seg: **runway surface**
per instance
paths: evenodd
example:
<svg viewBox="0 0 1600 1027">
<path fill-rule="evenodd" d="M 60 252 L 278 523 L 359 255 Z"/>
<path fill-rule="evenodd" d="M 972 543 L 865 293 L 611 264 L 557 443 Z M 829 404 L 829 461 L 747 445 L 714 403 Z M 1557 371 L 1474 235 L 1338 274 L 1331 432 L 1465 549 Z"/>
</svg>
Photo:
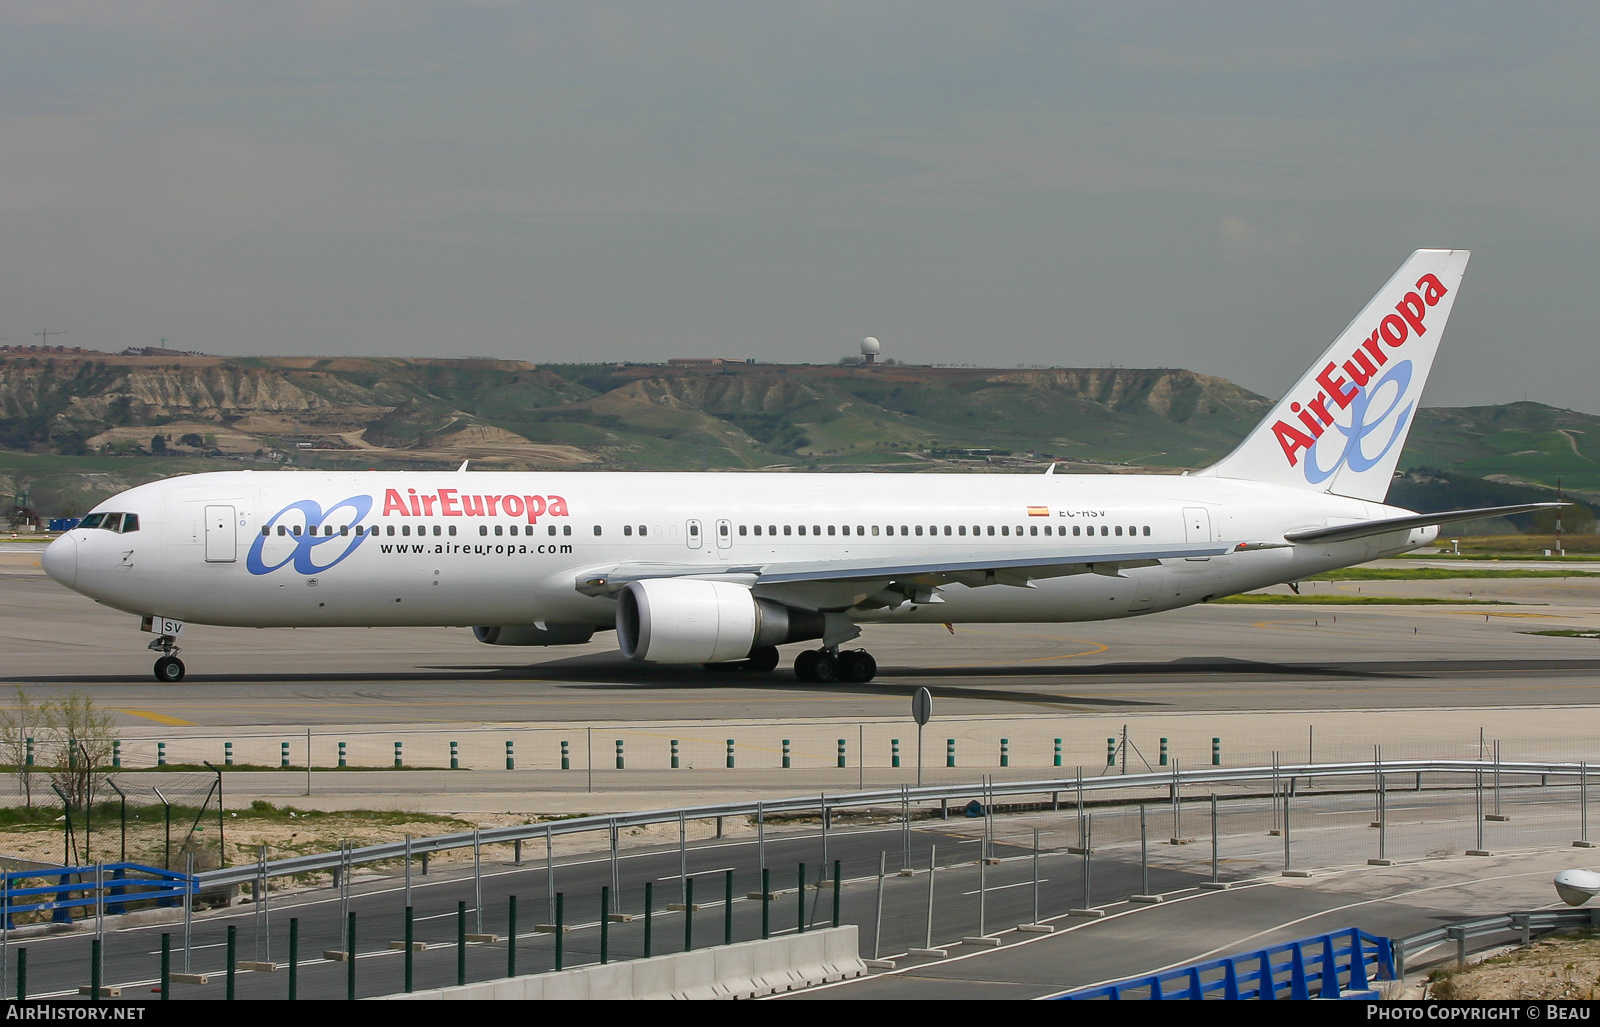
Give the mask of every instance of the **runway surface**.
<svg viewBox="0 0 1600 1027">
<path fill-rule="evenodd" d="M 1125 620 L 1061 625 L 958 625 L 953 634 L 938 626 L 869 626 L 860 643 L 879 658 L 880 676 L 869 684 L 808 685 L 795 680 L 786 665 L 800 646 L 787 647 L 785 666 L 769 676 L 638 665 L 620 658 L 606 634 L 589 645 L 549 649 L 484 646 L 463 629 L 230 629 L 191 625 L 182 638 L 190 676 L 178 685 L 157 684 L 136 618 L 102 607 L 51 582 L 37 567 L 37 551 L 0 554 L 0 643 L 7 655 L 0 684 L 20 684 L 43 698 L 73 688 L 122 711 L 127 727 L 165 723 L 216 727 L 761 719 L 898 718 L 917 686 L 930 687 L 944 716 L 985 715 L 1582 706 L 1600 699 L 1600 640 L 1541 636 L 1529 631 L 1600 628 L 1600 578 L 1308 583 L 1306 595 L 1426 595 L 1503 605 L 1347 606 L 1213 605 Z"/>
</svg>

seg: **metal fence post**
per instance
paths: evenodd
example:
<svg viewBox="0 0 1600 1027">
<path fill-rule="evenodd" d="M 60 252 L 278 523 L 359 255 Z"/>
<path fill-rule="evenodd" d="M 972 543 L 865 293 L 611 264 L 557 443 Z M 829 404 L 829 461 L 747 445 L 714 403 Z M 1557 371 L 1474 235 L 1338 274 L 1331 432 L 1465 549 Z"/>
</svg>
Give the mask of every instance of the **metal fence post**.
<svg viewBox="0 0 1600 1027">
<path fill-rule="evenodd" d="M 1083 861 L 1083 888 L 1084 910 L 1092 909 L 1091 898 L 1092 836 L 1092 813 L 1085 815 L 1083 822 L 1084 844 L 1082 849 Z"/>
<path fill-rule="evenodd" d="M 1210 797 L 1210 812 L 1212 843 L 1211 874 L 1212 884 L 1219 883 L 1219 839 L 1218 800 L 1217 795 L 1213 792 Z"/>
<path fill-rule="evenodd" d="M 404 990 L 408 993 L 413 992 L 414 976 L 414 907 L 408 903 L 404 909 Z"/>
<path fill-rule="evenodd" d="M 880 867 L 877 884 L 873 956 L 875 960 L 881 958 L 881 944 L 883 897 L 887 854 L 884 850 L 880 855 Z"/>
<path fill-rule="evenodd" d="M 356 913 L 352 911 L 348 915 L 348 929 L 349 947 L 347 961 L 347 1000 L 354 1001 L 356 996 Z"/>
<path fill-rule="evenodd" d="M 1484 841 L 1484 813 L 1483 774 L 1481 768 L 1476 771 L 1475 778 L 1475 796 L 1476 852 L 1481 854 L 1486 851 Z"/>
<path fill-rule="evenodd" d="M 724 920 L 724 944 L 730 946 L 733 942 L 734 871 L 730 869 L 725 871 Z"/>
<path fill-rule="evenodd" d="M 832 914 L 832 927 L 840 927 L 840 910 L 842 886 L 842 861 L 836 859 L 833 864 L 834 878 Z"/>
<path fill-rule="evenodd" d="M 930 845 L 930 854 L 927 917 L 925 945 L 926 949 L 932 949 L 932 941 L 934 917 L 935 882 L 937 864 L 936 859 L 936 845 Z"/>
<path fill-rule="evenodd" d="M 1580 791 L 1580 847 L 1589 847 L 1588 829 L 1587 776 L 1587 761 L 1580 763 L 1580 779 L 1579 783 Z"/>
<path fill-rule="evenodd" d="M 298 954 L 299 932 L 299 918 L 291 917 L 289 923 L 288 983 L 288 999 L 292 1001 L 298 999 Z"/>
<path fill-rule="evenodd" d="M 225 955 L 225 1000 L 232 1001 L 235 996 L 236 955 L 236 925 L 228 925 L 226 932 Z"/>
<path fill-rule="evenodd" d="M 171 938 L 170 933 L 163 932 L 161 936 L 161 948 L 160 981 L 159 986 L 161 1001 L 170 1000 Z"/>
<path fill-rule="evenodd" d="M 507 959 L 507 978 L 517 976 L 516 959 L 516 951 L 518 936 L 517 896 L 513 894 L 508 896 Z M 605 962 L 605 934 L 606 914 L 603 888 L 602 903 L 602 943 L 601 948 L 602 962 Z M 408 954 L 410 949 L 410 939 L 408 935 L 407 943 Z"/>
<path fill-rule="evenodd" d="M 466 901 L 458 900 L 456 921 L 457 963 L 457 986 L 465 985 L 466 981 Z M 557 936 L 559 940 L 560 926 L 558 922 L 556 926 Z"/>
<path fill-rule="evenodd" d="M 770 937 L 770 870 L 764 866 L 761 869 L 761 937 L 764 941 Z"/>
<path fill-rule="evenodd" d="M 797 921 L 798 933 L 805 933 L 806 928 L 805 905 L 806 864 L 802 862 L 798 864 L 797 877 Z"/>
<path fill-rule="evenodd" d="M 1140 832 L 1141 878 L 1141 896 L 1150 896 L 1149 880 L 1147 814 L 1146 804 L 1142 803 L 1139 806 Z"/>
<path fill-rule="evenodd" d="M 643 957 L 650 958 L 652 954 L 653 928 L 653 882 L 646 881 L 644 888 Z M 762 935 L 766 936 L 765 922 Z"/>
</svg>

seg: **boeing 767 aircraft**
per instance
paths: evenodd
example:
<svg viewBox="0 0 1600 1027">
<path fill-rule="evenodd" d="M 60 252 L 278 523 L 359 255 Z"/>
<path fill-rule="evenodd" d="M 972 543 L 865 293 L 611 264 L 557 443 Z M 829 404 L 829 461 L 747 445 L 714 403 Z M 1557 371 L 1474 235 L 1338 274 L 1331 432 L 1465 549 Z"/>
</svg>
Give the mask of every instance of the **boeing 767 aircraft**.
<svg viewBox="0 0 1600 1027">
<path fill-rule="evenodd" d="M 177 641 L 186 624 L 268 627 L 463 626 L 488 645 L 575 645 L 613 627 L 624 657 L 650 663 L 723 665 L 764 673 L 779 665 L 781 644 L 817 642 L 794 658 L 794 674 L 805 682 L 869 681 L 878 669 L 869 652 L 842 648 L 872 623 L 1061 622 L 1119 618 L 1169 610 L 1415 549 L 1435 539 L 1441 523 L 1558 505 L 1531 504 L 1418 515 L 1383 503 L 1470 254 L 1464 250 L 1418 250 L 1232 453 L 1209 468 L 1183 475 L 492 472 L 230 472 L 196 474 L 139 486 L 108 500 L 46 549 L 42 565 L 58 583 L 143 620 L 160 682 L 184 678 Z"/>
</svg>

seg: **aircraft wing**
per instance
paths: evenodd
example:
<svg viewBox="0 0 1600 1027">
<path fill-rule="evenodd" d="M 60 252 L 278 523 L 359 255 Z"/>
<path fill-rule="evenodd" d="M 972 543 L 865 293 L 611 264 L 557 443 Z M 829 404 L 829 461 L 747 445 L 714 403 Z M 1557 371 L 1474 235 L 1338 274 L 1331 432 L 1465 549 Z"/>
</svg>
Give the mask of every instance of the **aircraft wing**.
<svg viewBox="0 0 1600 1027">
<path fill-rule="evenodd" d="M 765 591 L 783 586 L 875 583 L 873 590 L 894 585 L 927 593 L 939 584 L 958 582 L 972 586 L 1003 584 L 1027 587 L 1030 580 L 1081 573 L 1098 573 L 1117 576 L 1122 568 L 1153 565 L 1164 559 L 1216 557 L 1251 549 L 1283 547 L 1283 543 L 1237 542 L 1154 544 L 1121 548 L 1070 547 L 1039 555 L 982 557 L 964 554 L 945 560 L 908 561 L 891 557 L 817 561 L 788 561 L 710 566 L 704 564 L 626 563 L 584 570 L 577 577 L 576 590 L 589 595 L 613 595 L 633 581 L 664 577 L 690 577 L 734 581 Z"/>
<path fill-rule="evenodd" d="M 1348 524 L 1286 532 L 1283 538 L 1293 543 L 1338 542 L 1398 531 L 1481 518 L 1521 513 L 1572 505 L 1564 502 L 1542 502 L 1498 507 L 1467 509 L 1358 522 Z"/>
</svg>

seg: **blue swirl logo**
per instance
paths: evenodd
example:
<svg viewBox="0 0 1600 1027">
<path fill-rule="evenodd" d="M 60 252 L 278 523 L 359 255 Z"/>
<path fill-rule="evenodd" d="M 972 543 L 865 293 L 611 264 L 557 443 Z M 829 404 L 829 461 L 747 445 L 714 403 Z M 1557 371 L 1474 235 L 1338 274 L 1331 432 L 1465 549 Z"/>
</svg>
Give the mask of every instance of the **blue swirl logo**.
<svg viewBox="0 0 1600 1027">
<path fill-rule="evenodd" d="M 1337 459 L 1327 469 L 1320 466 L 1317 455 L 1326 441 L 1333 437 L 1331 430 L 1323 435 L 1305 454 L 1304 473 L 1309 484 L 1320 484 L 1345 466 L 1358 473 L 1370 470 L 1403 438 L 1416 404 L 1415 400 L 1405 402 L 1413 375 L 1413 365 L 1409 359 L 1396 362 L 1380 379 L 1360 389 L 1350 403 L 1351 421 L 1349 427 L 1338 424 L 1331 426 L 1344 436 L 1344 446 Z M 1394 427 L 1380 450 L 1374 454 L 1368 454 L 1365 440 L 1392 417 Z M 1370 414 L 1374 397 L 1383 394 L 1385 387 L 1392 384 L 1394 388 L 1386 406 L 1374 415 Z"/>
<path fill-rule="evenodd" d="M 350 556 L 367 538 L 367 534 L 319 534 L 324 523 L 332 524 L 336 512 L 348 509 L 354 515 L 343 519 L 343 527 L 360 525 L 374 503 L 370 496 L 357 495 L 335 503 L 325 511 L 313 500 L 302 500 L 288 505 L 272 516 L 265 524 L 269 534 L 257 535 L 248 552 L 246 566 L 251 575 L 265 575 L 291 564 L 296 572 L 307 576 L 328 570 Z M 279 539 L 293 544 L 292 551 L 275 564 L 266 564 L 262 553 L 267 542 L 278 537 L 270 530 L 277 527 L 279 520 L 297 511 L 304 522 L 304 533 Z M 332 555 L 333 559 L 318 563 L 318 548 L 323 548 L 322 557 Z"/>
</svg>

